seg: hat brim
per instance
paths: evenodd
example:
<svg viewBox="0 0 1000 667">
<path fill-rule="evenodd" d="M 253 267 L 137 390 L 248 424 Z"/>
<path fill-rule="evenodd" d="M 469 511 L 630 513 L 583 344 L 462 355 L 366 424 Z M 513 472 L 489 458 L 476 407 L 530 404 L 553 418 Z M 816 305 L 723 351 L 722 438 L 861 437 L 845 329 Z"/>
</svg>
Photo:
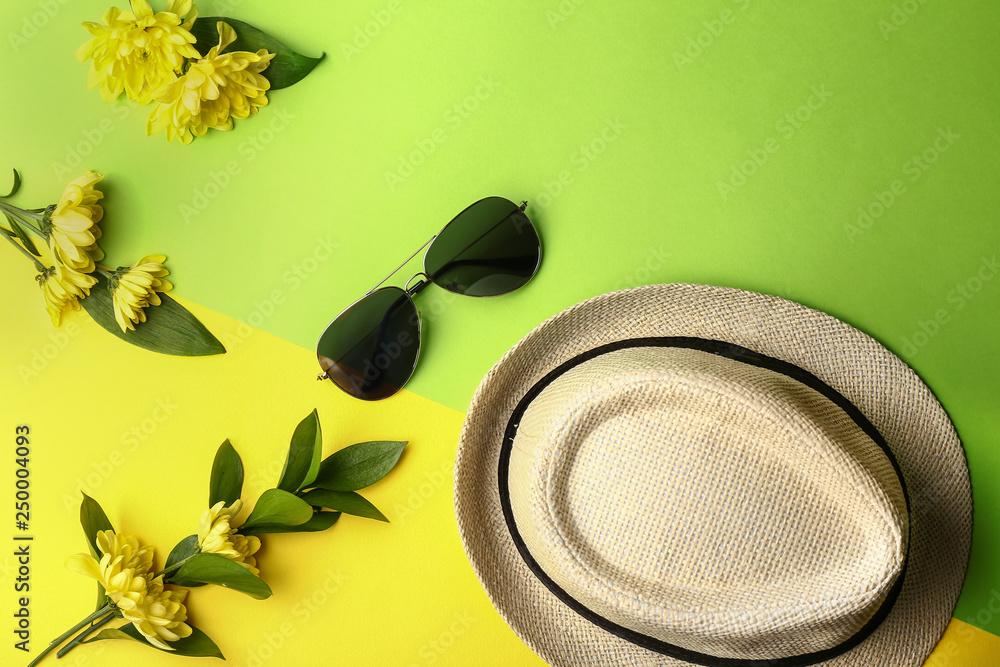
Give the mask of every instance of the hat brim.
<svg viewBox="0 0 1000 667">
<path fill-rule="evenodd" d="M 966 457 L 951 421 L 931 391 L 901 359 L 870 337 L 838 319 L 784 299 L 730 288 L 682 284 L 641 286 L 596 297 L 561 312 L 532 330 L 500 359 L 481 382 L 470 405 L 460 438 L 455 470 L 455 510 L 460 534 L 468 559 L 495 608 L 516 633 L 537 654 L 552 665 L 646 665 L 681 666 L 693 664 L 637 646 L 596 626 L 563 604 L 529 569 L 516 549 L 502 514 L 497 473 L 500 450 L 509 417 L 528 389 L 559 364 L 600 345 L 633 338 L 687 336 L 732 343 L 800 367 L 831 386 L 857 407 L 882 434 L 899 464 L 910 498 L 910 548 L 904 582 L 898 599 L 883 623 L 866 639 L 846 653 L 818 664 L 833 666 L 887 664 L 916 667 L 923 664 L 949 623 L 965 576 L 971 543 L 972 501 Z"/>
</svg>

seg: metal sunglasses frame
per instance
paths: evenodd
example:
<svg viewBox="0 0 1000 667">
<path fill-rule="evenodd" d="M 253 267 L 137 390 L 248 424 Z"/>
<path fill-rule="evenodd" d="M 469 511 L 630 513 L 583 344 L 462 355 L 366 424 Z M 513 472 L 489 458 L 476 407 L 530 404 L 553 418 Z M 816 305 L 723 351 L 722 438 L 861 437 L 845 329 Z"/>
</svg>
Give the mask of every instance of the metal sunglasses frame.
<svg viewBox="0 0 1000 667">
<path fill-rule="evenodd" d="M 467 211 L 489 198 L 483 198 L 471 204 L 456 215 L 446 225 L 360 298 L 349 305 L 330 321 L 321 334 L 317 342 L 317 352 L 323 337 L 333 324 L 356 305 L 379 291 L 388 290 L 398 290 L 404 294 L 417 314 L 417 336 L 416 340 L 417 350 L 412 366 L 409 371 L 406 382 L 412 377 L 420 357 L 422 326 L 422 322 L 413 297 L 433 282 L 430 276 L 423 270 L 412 275 L 404 284 L 402 288 L 396 286 L 380 287 L 410 262 L 423 250 L 424 254 L 421 261 L 422 268 L 426 268 L 426 255 L 432 244 L 450 225 Z M 398 393 L 401 386 L 393 393 L 381 398 L 366 398 L 354 395 L 333 381 L 336 387 L 353 398 L 371 401 L 382 400 Z M 538 250 L 538 258 L 530 276 L 524 281 L 525 286 L 536 275 L 541 263 L 541 242 L 539 237 Z M 489 298 L 506 295 L 522 287 L 495 295 L 459 295 L 477 298 Z M 470 247 L 477 241 L 501 224 L 502 219 L 466 247 Z M 517 212 L 524 213 L 528 202 L 525 200 L 515 207 Z M 331 379 L 328 369 L 317 376 L 317 380 Z M 410 286 L 413 280 L 419 278 L 418 282 Z M 528 223 L 534 230 L 534 225 L 528 219 Z"/>
</svg>

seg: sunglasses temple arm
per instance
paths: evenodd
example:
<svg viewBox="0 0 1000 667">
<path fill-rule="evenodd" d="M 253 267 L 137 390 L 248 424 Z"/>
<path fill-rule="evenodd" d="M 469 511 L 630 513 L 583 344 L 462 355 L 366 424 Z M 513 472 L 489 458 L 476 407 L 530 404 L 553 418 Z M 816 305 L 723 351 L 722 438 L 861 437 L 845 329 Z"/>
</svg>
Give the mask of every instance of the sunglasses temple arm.
<svg viewBox="0 0 1000 667">
<path fill-rule="evenodd" d="M 413 253 L 402 263 L 366 293 L 366 295 L 370 294 L 376 290 L 418 254 L 422 250 L 426 248 L 429 244 L 433 242 L 437 235 L 435 234 L 426 242 Z M 523 200 L 516 210 L 523 213 L 526 208 L 528 202 Z"/>
<path fill-rule="evenodd" d="M 415 257 L 419 252 L 425 248 L 435 239 L 437 235 L 434 235 L 409 257 L 366 293 L 366 296 L 376 290 L 404 266 Z"/>
</svg>

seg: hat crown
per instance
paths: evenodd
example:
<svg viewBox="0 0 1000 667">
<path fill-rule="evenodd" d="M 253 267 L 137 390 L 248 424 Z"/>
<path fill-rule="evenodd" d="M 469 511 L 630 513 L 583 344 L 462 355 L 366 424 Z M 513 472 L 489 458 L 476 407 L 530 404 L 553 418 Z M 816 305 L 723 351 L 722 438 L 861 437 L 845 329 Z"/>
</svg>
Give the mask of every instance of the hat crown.
<svg viewBox="0 0 1000 667">
<path fill-rule="evenodd" d="M 512 516 L 525 547 L 545 575 L 577 603 L 613 624 L 682 649 L 720 657 L 772 659 L 832 649 L 855 635 L 877 612 L 904 568 L 908 533 L 906 499 L 895 467 L 881 447 L 837 404 L 796 378 L 761 366 L 695 349 L 672 347 L 633 347 L 601 354 L 567 369 L 534 397 L 521 417 L 511 449 L 508 489 Z"/>
</svg>

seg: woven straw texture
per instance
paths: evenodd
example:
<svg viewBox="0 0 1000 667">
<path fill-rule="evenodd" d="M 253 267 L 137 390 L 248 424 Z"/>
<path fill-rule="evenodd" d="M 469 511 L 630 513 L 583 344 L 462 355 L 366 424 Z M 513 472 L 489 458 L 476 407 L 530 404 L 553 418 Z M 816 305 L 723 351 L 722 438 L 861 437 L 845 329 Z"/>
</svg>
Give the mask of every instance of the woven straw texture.
<svg viewBox="0 0 1000 667">
<path fill-rule="evenodd" d="M 948 417 L 924 383 L 898 358 L 869 337 L 839 320 L 792 302 L 744 291 L 696 285 L 656 285 L 612 293 L 578 304 L 538 326 L 508 352 L 485 377 L 472 400 L 460 440 L 455 477 L 456 515 L 466 554 L 495 607 L 513 629 L 539 655 L 553 665 L 688 665 L 614 636 L 565 607 L 527 568 L 514 546 L 501 512 L 496 470 L 507 420 L 524 393 L 555 366 L 595 347 L 620 340 L 658 336 L 689 336 L 729 342 L 799 366 L 817 376 L 852 402 L 882 434 L 902 469 L 911 505 L 909 557 L 901 595 L 886 620 L 860 645 L 823 665 L 922 665 L 949 621 L 964 578 L 971 537 L 971 492 L 964 452 Z M 832 644 L 866 620 L 898 566 L 896 554 L 902 543 L 899 493 L 868 438 L 829 416 L 836 406 L 759 368 L 746 378 L 723 366 L 734 362 L 681 354 L 685 377 L 700 379 L 686 385 L 728 396 L 740 386 L 749 409 L 781 416 L 782 429 L 794 425 L 800 440 L 825 451 L 837 480 L 786 474 L 788 505 L 771 507 L 757 529 L 776 558 L 780 539 L 787 546 L 785 579 L 764 581 L 748 561 L 736 569 L 748 584 L 711 597 L 696 593 L 733 564 L 687 562 L 685 571 L 665 573 L 661 556 L 644 552 L 643 545 L 662 544 L 693 554 L 700 548 L 677 540 L 716 540 L 718 552 L 746 556 L 746 549 L 731 538 L 697 533 L 701 521 L 678 495 L 662 501 L 680 503 L 678 515 L 647 526 L 655 501 L 627 493 L 628 485 L 614 482 L 613 475 L 656 475 L 638 465 L 599 464 L 599 455 L 587 455 L 585 465 L 562 465 L 546 444 L 567 439 L 551 433 L 552 411 L 566 410 L 541 403 L 535 425 L 526 413 L 527 438 L 518 441 L 511 462 L 511 493 L 517 524 L 530 526 L 531 551 L 549 559 L 544 569 L 595 610 L 653 636 L 676 641 L 669 628 L 682 630 L 691 649 L 723 656 L 747 658 L 791 654 Z M 755 649 L 738 638 L 749 626 L 734 625 L 734 607 L 767 589 L 789 599 L 758 601 L 761 609 L 784 610 L 757 631 L 781 630 L 789 645 Z M 720 457 L 704 451 L 695 459 L 656 465 L 685 465 L 691 485 L 702 485 L 729 466 L 737 479 L 742 465 L 730 450 Z M 614 503 L 622 507 L 609 536 L 580 533 L 577 512 L 603 512 L 610 522 Z M 804 470 L 808 463 L 793 443 L 762 466 L 757 452 L 756 470 L 778 475 L 780 465 Z M 581 491 L 603 473 L 607 487 L 624 494 L 598 507 L 578 507 L 582 499 L 600 495 Z M 581 438 L 581 448 L 614 437 L 617 398 L 604 408 L 613 416 Z M 676 419 L 646 405 L 643 442 L 663 441 L 653 431 Z M 782 523 L 780 513 L 799 504 L 809 518 L 836 522 L 811 535 L 801 518 Z M 572 376 L 544 401 L 565 405 L 582 403 Z M 833 552 L 841 546 L 866 544 L 868 561 L 861 576 L 853 559 Z M 837 591 L 855 594 L 855 602 L 834 612 L 818 610 L 821 601 Z M 727 512 L 726 490 L 714 489 L 715 505 L 701 508 L 701 513 Z M 642 590 L 646 607 L 624 604 L 616 592 Z M 663 361 L 638 357 L 629 373 L 642 375 Z M 743 481 L 757 498 L 766 496 L 767 479 Z M 677 623 L 678 609 L 705 612 L 685 626 Z M 547 517 L 538 505 L 566 507 L 563 518 Z M 639 523 L 637 543 L 612 545 Z M 837 434 L 817 432 L 817 424 L 833 424 Z M 670 593 L 683 585 L 696 592 L 685 597 Z M 788 624 L 803 622 L 806 632 L 787 632 Z M 799 548 L 815 539 L 826 540 L 819 549 Z M 846 566 L 856 568 L 839 580 L 832 573 Z M 548 477 L 530 467 L 550 465 Z"/>
<path fill-rule="evenodd" d="M 801 655 L 835 647 L 854 635 L 874 614 L 903 569 L 906 539 L 905 498 L 896 473 L 885 453 L 844 411 L 816 391 L 783 374 L 698 350 L 642 347 L 613 351 L 572 368 L 536 396 L 522 417 L 512 448 L 509 485 L 513 512 L 521 536 L 542 569 L 573 597 L 615 623 L 673 645 L 721 657 L 765 659 Z"/>
</svg>

